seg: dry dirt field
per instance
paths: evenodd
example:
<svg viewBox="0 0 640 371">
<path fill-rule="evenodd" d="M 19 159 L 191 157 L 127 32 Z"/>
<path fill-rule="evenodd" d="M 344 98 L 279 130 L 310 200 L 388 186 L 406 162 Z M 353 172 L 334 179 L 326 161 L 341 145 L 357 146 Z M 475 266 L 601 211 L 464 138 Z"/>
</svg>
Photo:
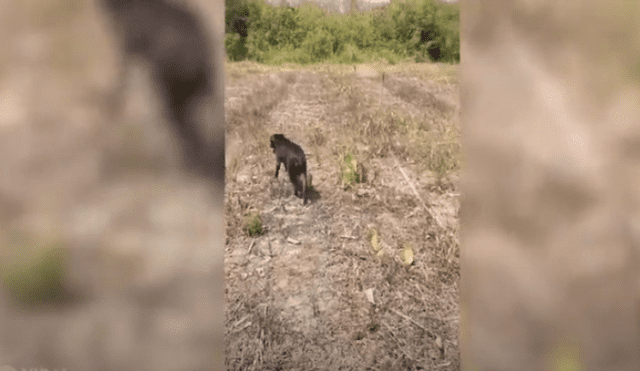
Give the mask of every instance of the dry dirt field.
<svg viewBox="0 0 640 371">
<path fill-rule="evenodd" d="M 459 370 L 459 227 L 458 172 L 460 156 L 458 121 L 459 101 L 456 66 L 433 64 L 382 65 L 291 67 L 275 68 L 244 62 L 228 64 L 225 103 L 227 126 L 227 169 L 225 210 L 227 234 L 225 264 L 226 306 L 226 361 L 228 370 Z M 270 135 L 280 132 L 304 148 L 313 185 L 312 201 L 304 207 L 282 169 L 279 179 L 274 179 L 275 157 L 269 146 Z M 346 183 L 341 176 L 345 157 L 355 157 L 364 176 L 362 183 Z M 258 213 L 264 233 L 250 236 L 244 229 L 247 214 Z M 408 245 L 413 253 L 413 264 L 405 266 L 402 253 Z M 372 228 L 378 231 L 378 241 L 371 235 Z"/>
</svg>

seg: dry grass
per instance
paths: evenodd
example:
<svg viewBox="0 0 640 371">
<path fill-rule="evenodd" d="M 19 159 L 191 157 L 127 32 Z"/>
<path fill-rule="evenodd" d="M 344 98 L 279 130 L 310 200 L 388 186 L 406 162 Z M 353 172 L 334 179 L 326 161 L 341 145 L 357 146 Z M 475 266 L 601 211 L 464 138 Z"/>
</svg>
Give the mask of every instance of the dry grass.
<svg viewBox="0 0 640 371">
<path fill-rule="evenodd" d="M 227 65 L 227 163 L 226 216 L 227 224 L 226 279 L 227 311 L 226 315 L 227 367 L 231 370 L 416 370 L 422 369 L 459 370 L 458 330 L 459 231 L 457 176 L 461 158 L 458 136 L 459 105 L 454 66 L 415 64 L 387 67 L 380 65 L 352 66 L 319 65 L 303 69 L 295 66 L 266 67 L 244 62 Z M 316 195 L 310 205 L 303 207 L 285 176 L 273 180 L 275 162 L 268 143 L 270 134 L 283 133 L 305 149 Z M 251 237 L 243 230 L 244 216 L 258 209 L 265 234 Z M 343 188 L 345 159 L 358 161 L 353 169 L 364 177 Z M 373 250 L 368 233 L 374 227 L 379 233 L 379 250 Z M 404 246 L 412 246 L 413 264 L 408 266 L 402 260 Z"/>
</svg>

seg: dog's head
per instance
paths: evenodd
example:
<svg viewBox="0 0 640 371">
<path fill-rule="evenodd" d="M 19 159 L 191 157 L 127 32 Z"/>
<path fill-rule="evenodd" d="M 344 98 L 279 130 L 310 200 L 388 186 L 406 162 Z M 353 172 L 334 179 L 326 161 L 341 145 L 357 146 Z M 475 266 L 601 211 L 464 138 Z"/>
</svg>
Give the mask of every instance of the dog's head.
<svg viewBox="0 0 640 371">
<path fill-rule="evenodd" d="M 271 136 L 270 141 L 270 146 L 273 150 L 275 153 L 275 149 L 277 145 L 281 142 L 285 140 L 285 138 L 283 134 L 275 134 Z"/>
</svg>

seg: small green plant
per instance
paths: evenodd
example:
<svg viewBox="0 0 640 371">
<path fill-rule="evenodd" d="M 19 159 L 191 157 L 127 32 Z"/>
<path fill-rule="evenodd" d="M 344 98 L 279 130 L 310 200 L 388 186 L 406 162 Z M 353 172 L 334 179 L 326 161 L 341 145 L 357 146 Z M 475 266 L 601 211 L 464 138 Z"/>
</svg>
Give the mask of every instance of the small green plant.
<svg viewBox="0 0 640 371">
<path fill-rule="evenodd" d="M 264 234 L 264 230 L 263 226 L 262 221 L 258 212 L 257 211 L 253 211 L 246 215 L 244 221 L 243 230 L 250 236 L 256 236 Z"/>
<path fill-rule="evenodd" d="M 354 186 L 356 183 L 360 183 L 364 182 L 364 168 L 361 163 L 356 160 L 354 154 L 348 153 L 343 156 L 342 162 L 341 179 L 344 188 L 347 189 Z"/>
<path fill-rule="evenodd" d="M 10 243 L 0 262 L 1 273 L 0 278 L 3 284 L 11 296 L 19 302 L 29 306 L 36 306 L 40 304 L 60 301 L 64 299 L 65 293 L 63 285 L 66 259 L 66 250 L 63 243 L 55 240 L 48 242 L 35 242 L 24 236 L 20 236 Z"/>
</svg>

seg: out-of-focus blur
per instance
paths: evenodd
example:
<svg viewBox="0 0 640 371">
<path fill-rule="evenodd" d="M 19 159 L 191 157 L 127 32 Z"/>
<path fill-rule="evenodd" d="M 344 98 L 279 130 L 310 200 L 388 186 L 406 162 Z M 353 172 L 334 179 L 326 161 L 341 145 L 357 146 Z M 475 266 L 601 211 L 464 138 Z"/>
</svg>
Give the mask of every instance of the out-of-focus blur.
<svg viewBox="0 0 640 371">
<path fill-rule="evenodd" d="M 464 370 L 640 370 L 640 326 L 638 250 L 640 241 L 640 73 L 640 9 L 635 2 L 492 0 L 479 2 L 469 0 L 463 4 L 462 31 L 462 90 L 463 146 L 465 157 L 461 211 L 462 262 L 461 305 L 462 322 L 461 353 Z"/>
<path fill-rule="evenodd" d="M 185 148 L 173 119 L 176 111 L 167 102 L 171 100 L 148 59 L 127 57 L 118 20 L 97 0 L 29 0 L 16 2 L 0 0 L 0 28 L 0 114 L 0 368 L 62 370 L 189 370 L 222 369 L 224 365 L 223 224 L 223 184 L 185 167 Z M 223 61 L 224 3 L 220 0 L 166 0 L 192 13 L 202 27 L 210 47 L 199 50 L 210 55 L 213 88 L 189 103 L 189 119 L 197 123 L 199 134 L 217 162 L 208 164 L 221 168 L 225 158 L 214 157 L 224 152 L 224 72 Z M 144 11 L 150 22 L 158 21 L 157 13 Z M 157 45 L 177 43 L 170 38 L 156 41 Z"/>
</svg>

